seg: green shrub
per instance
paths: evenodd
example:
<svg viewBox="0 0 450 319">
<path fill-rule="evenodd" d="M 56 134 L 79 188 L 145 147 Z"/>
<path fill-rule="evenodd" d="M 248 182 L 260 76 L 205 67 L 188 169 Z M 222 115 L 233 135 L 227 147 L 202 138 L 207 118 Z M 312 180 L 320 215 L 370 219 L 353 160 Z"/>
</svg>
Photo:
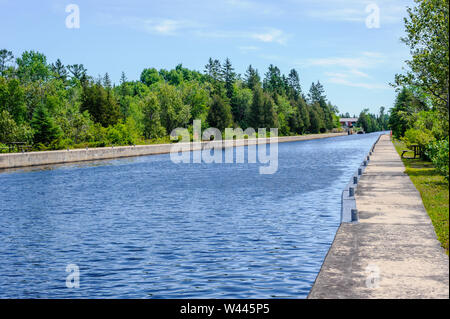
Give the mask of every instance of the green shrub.
<svg viewBox="0 0 450 319">
<path fill-rule="evenodd" d="M 435 138 L 433 134 L 430 130 L 426 129 L 420 129 L 410 128 L 412 129 L 408 129 L 405 133 L 405 136 L 400 139 L 405 143 L 408 148 L 411 148 L 412 143 L 413 144 L 417 144 L 423 150 L 425 150 L 427 146 L 431 143 L 435 141 Z"/>
<path fill-rule="evenodd" d="M 53 141 L 49 144 L 48 149 L 55 150 L 59 150 L 66 149 L 72 147 L 73 143 L 74 142 L 70 139 L 66 138 L 67 139 L 62 138 L 58 138 L 58 139 Z"/>
<path fill-rule="evenodd" d="M 118 123 L 113 126 L 109 126 L 107 129 L 107 139 L 111 144 L 116 145 L 128 145 L 135 144 L 136 140 L 136 135 L 133 131 L 130 125 L 119 123 Z"/>
<path fill-rule="evenodd" d="M 445 177 L 446 180 L 449 181 L 449 141 L 447 136 L 447 139 L 433 142 L 428 145 L 425 152 L 432 162 L 438 172 Z"/>
</svg>

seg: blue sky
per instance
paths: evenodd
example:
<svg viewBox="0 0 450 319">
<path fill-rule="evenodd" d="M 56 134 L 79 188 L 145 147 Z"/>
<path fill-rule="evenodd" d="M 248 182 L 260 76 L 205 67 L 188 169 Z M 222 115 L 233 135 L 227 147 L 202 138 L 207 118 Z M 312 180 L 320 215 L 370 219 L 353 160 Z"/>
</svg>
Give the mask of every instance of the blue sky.
<svg viewBox="0 0 450 319">
<path fill-rule="evenodd" d="M 294 67 L 299 72 L 303 90 L 307 91 L 313 81 L 320 80 L 325 88 L 328 99 L 342 112 L 357 113 L 365 107 L 376 113 L 380 106 L 392 107 L 396 91 L 388 86 L 395 74 L 401 72 L 404 60 L 409 59 L 409 51 L 399 40 L 403 33 L 403 18 L 406 14 L 406 6 L 413 6 L 413 0 L 379 0 L 375 1 L 357 0 L 284 0 L 280 1 L 230 0 L 189 1 L 181 0 L 154 1 L 120 0 L 76 1 L 40 1 L 0 0 L 0 48 L 7 48 L 17 56 L 25 50 L 35 50 L 45 53 L 50 63 L 59 58 L 66 64 L 83 63 L 91 76 L 96 76 L 108 72 L 113 80 L 117 83 L 123 70 L 130 81 L 139 79 L 140 72 L 147 67 L 171 69 L 181 62 L 185 67 L 202 71 L 209 57 L 221 59 L 230 58 L 237 72 L 243 74 L 250 63 L 257 68 L 261 75 L 265 73 L 269 64 L 277 65 L 284 74 Z M 66 6 L 72 3 L 78 5 L 80 12 L 80 29 L 68 29 L 65 22 L 68 15 L 65 11 Z M 379 28 L 367 28 L 366 20 L 370 13 L 365 10 L 369 4 L 376 4 L 380 14 Z"/>
</svg>

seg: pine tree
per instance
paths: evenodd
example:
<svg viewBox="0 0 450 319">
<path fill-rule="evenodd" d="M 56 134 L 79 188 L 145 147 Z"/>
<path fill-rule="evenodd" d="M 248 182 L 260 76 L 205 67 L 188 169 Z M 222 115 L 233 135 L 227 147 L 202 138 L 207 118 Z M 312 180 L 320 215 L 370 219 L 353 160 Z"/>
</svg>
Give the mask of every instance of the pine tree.
<svg viewBox="0 0 450 319">
<path fill-rule="evenodd" d="M 249 122 L 250 124 L 255 130 L 260 127 L 263 127 L 264 123 L 264 95 L 262 89 L 258 86 L 256 86 L 253 91 L 253 99 L 252 104 L 250 108 L 249 118 Z"/>
<path fill-rule="evenodd" d="M 235 72 L 229 59 L 227 57 L 226 60 L 223 66 L 223 71 L 222 69 L 223 76 L 225 83 L 225 88 L 228 99 L 231 99 L 233 95 L 233 84 L 235 80 L 236 76 Z"/>
<path fill-rule="evenodd" d="M 87 110 L 94 120 L 96 122 L 101 123 L 105 127 L 116 124 L 120 117 L 120 111 L 119 106 L 116 101 L 114 96 L 112 90 L 106 90 L 102 87 L 100 83 L 92 83 L 86 82 L 83 86 L 83 91 L 81 99 L 82 101 L 80 109 L 82 112 Z"/>
<path fill-rule="evenodd" d="M 268 71 L 265 75 L 265 76 L 263 83 L 263 89 L 271 93 L 278 94 L 282 95 L 284 92 L 284 85 L 282 77 L 279 68 L 271 64 L 268 69 Z"/>
<path fill-rule="evenodd" d="M 51 66 L 52 71 L 55 75 L 56 78 L 62 80 L 62 81 L 66 81 L 68 73 L 65 66 L 64 66 L 60 60 L 61 59 L 57 59 L 57 61 L 53 64 Z"/>
<path fill-rule="evenodd" d="M 321 100 L 326 101 L 326 97 L 324 93 L 325 92 L 323 87 L 321 83 L 318 80 L 316 85 L 314 82 L 312 83 L 308 94 L 308 98 L 311 104 L 316 103 L 320 103 Z"/>
<path fill-rule="evenodd" d="M 302 96 L 302 92 L 298 73 L 295 69 L 294 69 L 292 69 L 289 74 L 287 79 L 288 83 L 288 87 L 289 97 L 295 99 L 293 100 L 297 100 Z"/>
<path fill-rule="evenodd" d="M 86 77 L 86 72 L 88 71 L 84 68 L 83 64 L 76 64 L 72 65 L 68 65 L 67 67 L 70 72 L 72 75 L 72 77 L 76 79 L 81 81 L 82 79 Z"/>
<path fill-rule="evenodd" d="M 120 84 L 122 85 L 126 83 L 127 81 L 127 76 L 126 78 L 125 72 L 122 71 L 121 75 Z"/>
<path fill-rule="evenodd" d="M 258 86 L 259 88 L 261 80 L 257 70 L 252 67 L 250 64 L 246 72 L 244 80 L 245 80 L 246 86 L 252 90 L 253 90 Z"/>
<path fill-rule="evenodd" d="M 31 126 L 34 132 L 34 143 L 41 143 L 45 145 L 49 144 L 60 137 L 62 133 L 60 127 L 56 125 L 53 119 L 49 114 L 46 108 L 43 104 L 39 104 L 33 113 L 33 117 L 31 122 Z"/>
<path fill-rule="evenodd" d="M 225 128 L 229 127 L 231 125 L 232 119 L 230 107 L 220 96 L 214 94 L 212 103 L 210 107 L 207 119 L 210 126 L 218 129 L 223 132 Z"/>
<path fill-rule="evenodd" d="M 108 72 L 106 72 L 103 78 L 103 85 L 107 90 L 111 89 L 112 84 Z"/>
</svg>

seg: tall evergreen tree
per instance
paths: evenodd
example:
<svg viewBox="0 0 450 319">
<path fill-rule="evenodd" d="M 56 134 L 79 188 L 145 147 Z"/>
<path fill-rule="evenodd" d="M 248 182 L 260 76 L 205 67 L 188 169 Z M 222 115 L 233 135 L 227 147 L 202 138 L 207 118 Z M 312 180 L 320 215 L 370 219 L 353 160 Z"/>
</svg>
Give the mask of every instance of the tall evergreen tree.
<svg viewBox="0 0 450 319">
<path fill-rule="evenodd" d="M 284 90 L 284 83 L 279 68 L 271 64 L 269 67 L 264 79 L 263 84 L 263 89 L 271 93 L 282 94 L 283 94 Z"/>
<path fill-rule="evenodd" d="M 81 99 L 81 105 L 80 109 L 82 112 L 87 110 L 92 117 L 94 121 L 99 123 L 105 127 L 116 124 L 120 117 L 120 110 L 118 105 L 113 95 L 112 91 L 104 89 L 100 83 L 93 83 L 88 82 L 83 85 L 83 91 Z"/>
<path fill-rule="evenodd" d="M 210 107 L 207 119 L 210 126 L 218 129 L 223 132 L 225 128 L 229 127 L 231 125 L 232 119 L 230 107 L 219 95 L 214 95 L 212 103 Z"/>
<path fill-rule="evenodd" d="M 287 79 L 288 83 L 289 93 L 289 97 L 295 99 L 293 100 L 297 100 L 301 97 L 302 93 L 299 77 L 298 72 L 294 69 L 292 69 L 289 74 Z"/>
<path fill-rule="evenodd" d="M 51 66 L 52 71 L 57 79 L 64 81 L 66 81 L 68 73 L 66 68 L 62 63 L 60 59 L 56 59 L 58 60 L 53 64 Z"/>
<path fill-rule="evenodd" d="M 87 69 L 82 65 L 84 64 L 76 64 L 72 65 L 68 65 L 67 68 L 72 75 L 73 78 L 81 81 L 83 77 L 87 77 L 86 76 Z"/>
<path fill-rule="evenodd" d="M 246 72 L 244 80 L 246 84 L 246 85 L 249 89 L 253 90 L 258 86 L 259 88 L 261 80 L 257 70 L 252 67 L 250 64 Z"/>
<path fill-rule="evenodd" d="M 318 80 L 316 85 L 314 82 L 312 83 L 308 94 L 308 98 L 311 104 L 315 103 L 319 103 L 322 101 L 320 100 L 326 101 L 326 98 L 325 91 L 322 85 Z"/>
<path fill-rule="evenodd" d="M 231 99 L 233 95 L 233 84 L 235 80 L 236 76 L 230 60 L 227 57 L 226 60 L 223 66 L 223 71 L 222 69 L 223 77 L 225 82 L 225 86 L 226 94 L 229 99 Z"/>
<path fill-rule="evenodd" d="M 5 71 L 6 71 L 8 63 L 9 63 L 14 60 L 14 56 L 12 52 L 5 49 L 1 49 L 3 50 L 0 50 L 0 75 L 2 75 L 3 76 Z"/>
<path fill-rule="evenodd" d="M 49 114 L 45 106 L 41 102 L 36 108 L 33 114 L 33 117 L 31 122 L 31 126 L 34 132 L 34 143 L 41 143 L 47 145 L 59 138 L 63 134 L 59 126 L 55 124 L 54 120 Z"/>
</svg>

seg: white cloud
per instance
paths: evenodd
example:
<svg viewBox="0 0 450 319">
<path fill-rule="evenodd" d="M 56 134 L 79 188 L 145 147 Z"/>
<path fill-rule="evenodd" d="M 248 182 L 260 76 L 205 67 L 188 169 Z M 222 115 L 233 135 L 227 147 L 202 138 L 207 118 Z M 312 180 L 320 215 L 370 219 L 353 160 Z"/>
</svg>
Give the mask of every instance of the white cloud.
<svg viewBox="0 0 450 319">
<path fill-rule="evenodd" d="M 364 70 L 372 70 L 380 66 L 384 61 L 384 57 L 381 53 L 375 52 L 363 52 L 358 55 L 353 57 L 334 57 L 310 59 L 305 62 L 301 63 L 303 66 L 310 67 L 322 67 L 328 69 L 325 73 L 328 82 L 341 85 L 369 89 L 386 89 L 390 87 L 385 84 L 373 83 L 362 81 L 363 79 L 367 80 L 372 78 L 369 73 Z"/>
<path fill-rule="evenodd" d="M 305 66 L 317 66 L 328 67 L 332 66 L 336 67 L 357 68 L 365 68 L 369 67 L 371 62 L 366 59 L 360 57 L 352 58 L 332 57 L 327 58 L 316 58 L 307 60 L 305 63 L 299 63 Z"/>
<path fill-rule="evenodd" d="M 166 35 L 176 35 L 182 30 L 198 28 L 200 26 L 196 23 L 191 21 L 185 20 L 161 19 L 146 19 L 134 17 L 125 17 L 121 19 L 120 23 L 137 30 L 142 31 L 153 34 Z"/>
<path fill-rule="evenodd" d="M 318 66 L 325 67 L 339 67 L 347 69 L 348 72 L 353 73 L 353 75 L 368 77 L 366 73 L 361 72 L 360 69 L 365 69 L 372 68 L 384 62 L 384 57 L 381 53 L 375 52 L 368 52 L 366 51 L 356 56 L 350 57 L 336 57 L 316 58 L 308 59 L 304 61 L 298 61 L 297 64 L 304 67 Z"/>
<path fill-rule="evenodd" d="M 386 84 L 373 83 L 369 83 L 357 82 L 349 80 L 345 78 L 339 77 L 332 77 L 327 80 L 330 83 L 338 84 L 347 86 L 363 88 L 370 89 L 389 89 L 389 86 Z"/>
<path fill-rule="evenodd" d="M 238 38 L 251 39 L 256 40 L 262 42 L 271 43 L 286 44 L 287 40 L 290 36 L 286 34 L 282 31 L 277 29 L 270 28 L 266 28 L 261 31 L 256 31 L 252 32 L 246 31 L 206 31 L 200 30 L 196 32 L 197 35 L 202 37 L 219 38 Z"/>
<path fill-rule="evenodd" d="M 271 29 L 264 32 L 258 33 L 252 33 L 250 36 L 255 39 L 264 42 L 275 42 L 281 44 L 286 44 L 286 42 L 288 37 L 287 35 L 283 33 L 283 31 L 276 29 Z"/>
<path fill-rule="evenodd" d="M 402 0 L 395 2 L 387 0 L 347 0 L 343 1 L 337 0 L 321 0 L 319 6 L 314 9 L 306 11 L 306 15 L 311 18 L 328 21 L 357 22 L 364 23 L 368 15 L 368 14 L 365 10 L 367 5 L 374 3 L 380 8 L 380 16 L 381 24 L 396 24 L 394 23 L 403 24 L 403 18 L 406 14 L 406 6 L 412 4 L 412 1 L 406 0 Z"/>
</svg>

